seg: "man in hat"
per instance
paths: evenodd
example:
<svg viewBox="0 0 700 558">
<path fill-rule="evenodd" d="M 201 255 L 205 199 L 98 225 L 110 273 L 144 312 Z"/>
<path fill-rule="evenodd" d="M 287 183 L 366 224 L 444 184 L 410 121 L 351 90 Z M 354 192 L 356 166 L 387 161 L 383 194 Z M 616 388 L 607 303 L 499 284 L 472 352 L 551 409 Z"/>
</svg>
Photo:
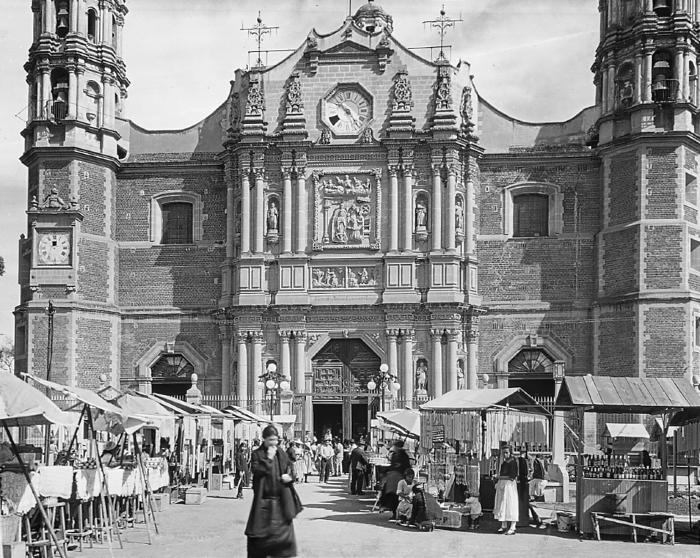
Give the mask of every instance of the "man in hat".
<svg viewBox="0 0 700 558">
<path fill-rule="evenodd" d="M 320 446 L 319 451 L 320 461 L 319 482 L 328 482 L 331 471 L 332 463 L 335 454 L 331 438 L 325 438 L 324 443 Z"/>
</svg>

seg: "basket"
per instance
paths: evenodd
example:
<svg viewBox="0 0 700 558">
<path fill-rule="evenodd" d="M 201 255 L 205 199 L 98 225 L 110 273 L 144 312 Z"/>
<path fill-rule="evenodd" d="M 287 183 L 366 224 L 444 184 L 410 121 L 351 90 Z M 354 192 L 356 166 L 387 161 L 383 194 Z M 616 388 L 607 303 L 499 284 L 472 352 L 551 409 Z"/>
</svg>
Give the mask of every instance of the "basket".
<svg viewBox="0 0 700 558">
<path fill-rule="evenodd" d="M 0 517 L 0 545 L 6 545 L 15 543 L 20 541 L 21 516 L 15 515 L 5 515 Z"/>
</svg>

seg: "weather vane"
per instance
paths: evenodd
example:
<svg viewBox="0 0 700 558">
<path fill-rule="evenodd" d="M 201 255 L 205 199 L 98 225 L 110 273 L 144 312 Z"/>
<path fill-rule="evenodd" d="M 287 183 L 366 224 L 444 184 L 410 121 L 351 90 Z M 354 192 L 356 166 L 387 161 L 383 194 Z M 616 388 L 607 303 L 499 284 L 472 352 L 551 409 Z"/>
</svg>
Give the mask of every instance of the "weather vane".
<svg viewBox="0 0 700 558">
<path fill-rule="evenodd" d="M 257 58 L 256 67 L 260 67 L 264 66 L 261 56 L 262 52 L 261 46 L 264 35 L 271 34 L 272 30 L 276 30 L 280 28 L 276 26 L 273 27 L 264 25 L 261 16 L 261 12 L 259 11 L 255 26 L 249 28 L 241 27 L 241 30 L 249 32 L 247 33 L 254 37 L 257 43 Z"/>
<path fill-rule="evenodd" d="M 439 19 L 423 21 L 424 24 L 429 24 L 430 26 L 438 29 L 440 36 L 440 52 L 437 60 L 445 60 L 447 59 L 444 53 L 444 38 L 448 29 L 455 26 L 456 23 L 463 21 L 460 14 L 460 19 L 450 19 L 446 17 L 444 3 L 440 11 L 440 15 Z"/>
</svg>

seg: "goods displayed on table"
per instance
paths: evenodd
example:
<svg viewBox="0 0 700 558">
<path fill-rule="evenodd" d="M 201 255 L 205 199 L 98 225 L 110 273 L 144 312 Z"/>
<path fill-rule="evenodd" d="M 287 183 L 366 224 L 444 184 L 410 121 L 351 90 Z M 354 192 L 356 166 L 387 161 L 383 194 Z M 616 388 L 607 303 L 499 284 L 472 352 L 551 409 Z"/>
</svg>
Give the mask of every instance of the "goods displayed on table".
<svg viewBox="0 0 700 558">
<path fill-rule="evenodd" d="M 582 458 L 584 478 L 622 479 L 645 480 L 664 480 L 663 470 L 659 467 L 631 466 L 627 456 L 618 455 L 606 456 L 584 454 Z"/>
</svg>

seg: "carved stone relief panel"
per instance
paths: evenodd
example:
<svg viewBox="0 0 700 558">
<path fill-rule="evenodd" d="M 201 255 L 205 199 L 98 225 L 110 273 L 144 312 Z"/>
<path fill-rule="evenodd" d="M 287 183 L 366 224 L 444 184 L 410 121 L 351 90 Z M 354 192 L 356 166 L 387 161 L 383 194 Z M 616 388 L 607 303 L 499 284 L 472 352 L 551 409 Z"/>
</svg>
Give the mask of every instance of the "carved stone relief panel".
<svg viewBox="0 0 700 558">
<path fill-rule="evenodd" d="M 319 266 L 311 268 L 311 284 L 312 288 L 320 289 L 343 288 L 350 289 L 375 287 L 379 282 L 381 271 L 378 266 L 373 266 L 337 266 L 331 267 Z"/>
</svg>

